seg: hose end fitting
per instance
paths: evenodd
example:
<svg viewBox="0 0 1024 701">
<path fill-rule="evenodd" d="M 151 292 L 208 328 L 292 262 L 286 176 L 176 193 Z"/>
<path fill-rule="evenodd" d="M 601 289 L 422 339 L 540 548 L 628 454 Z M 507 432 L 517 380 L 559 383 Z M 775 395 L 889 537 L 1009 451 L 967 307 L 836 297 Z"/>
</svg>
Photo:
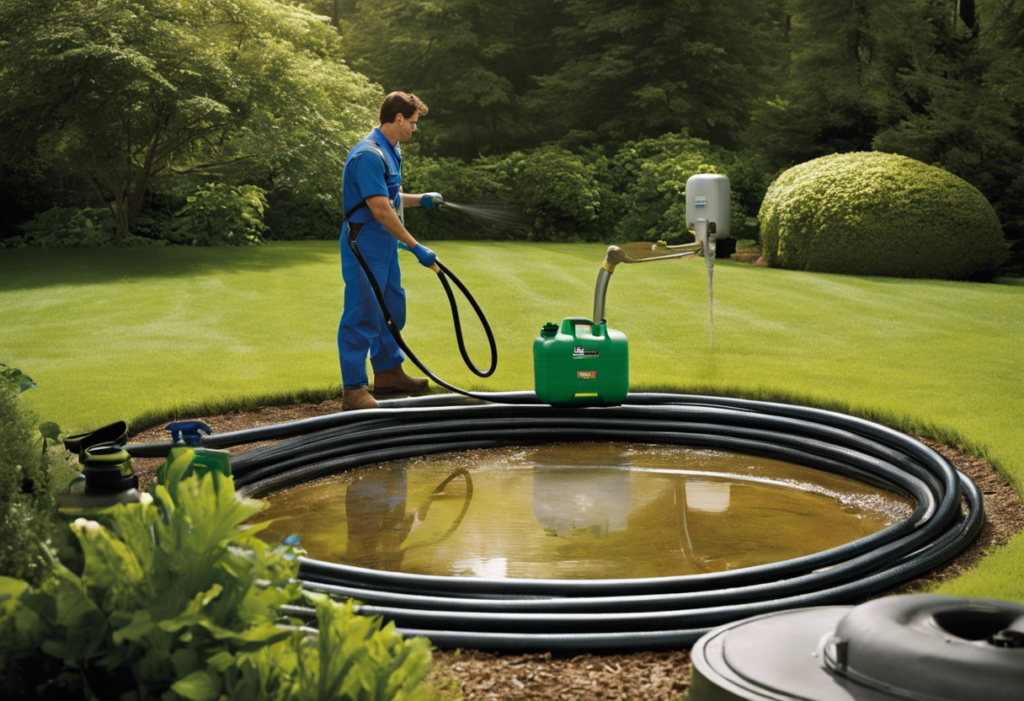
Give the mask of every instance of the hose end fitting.
<svg viewBox="0 0 1024 701">
<path fill-rule="evenodd" d="M 633 261 L 622 249 L 613 245 L 608 247 L 602 267 L 610 272 L 614 272 L 615 266 L 624 262 L 628 263 Z"/>
</svg>

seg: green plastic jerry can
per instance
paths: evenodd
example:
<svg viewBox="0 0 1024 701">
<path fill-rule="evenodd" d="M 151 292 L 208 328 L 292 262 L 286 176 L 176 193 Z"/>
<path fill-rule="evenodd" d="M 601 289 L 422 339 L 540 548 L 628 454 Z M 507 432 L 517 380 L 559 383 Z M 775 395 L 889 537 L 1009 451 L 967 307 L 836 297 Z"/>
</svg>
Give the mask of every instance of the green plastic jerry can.
<svg viewBox="0 0 1024 701">
<path fill-rule="evenodd" d="M 620 404 L 628 394 L 629 382 L 628 359 L 628 344 L 625 334 L 608 328 L 606 321 L 596 324 L 586 318 L 573 317 L 562 320 L 561 327 L 549 322 L 543 327 L 533 346 L 536 394 L 541 402 L 551 404 L 590 404 L 601 405 Z"/>
</svg>

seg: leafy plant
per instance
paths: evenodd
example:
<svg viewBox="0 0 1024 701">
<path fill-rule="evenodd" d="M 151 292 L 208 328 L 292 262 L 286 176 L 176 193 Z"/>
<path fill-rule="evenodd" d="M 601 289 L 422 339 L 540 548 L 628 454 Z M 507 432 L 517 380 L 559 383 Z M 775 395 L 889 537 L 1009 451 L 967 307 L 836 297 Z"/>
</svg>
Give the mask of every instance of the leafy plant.
<svg viewBox="0 0 1024 701">
<path fill-rule="evenodd" d="M 43 581 L 50 571 L 47 548 L 57 536 L 57 525 L 53 493 L 66 484 L 76 469 L 65 460 L 63 448 L 56 448 L 47 444 L 47 438 L 60 433 L 56 424 L 42 424 L 38 433 L 34 427 L 35 419 L 18 401 L 18 395 L 36 384 L 19 370 L 0 363 L 0 572 L 36 583 Z M 41 451 L 39 447 L 39 432 L 44 433 Z"/>
<path fill-rule="evenodd" d="M 532 223 L 530 238 L 535 240 L 594 241 L 606 238 L 606 231 L 602 223 L 603 208 L 609 204 L 613 193 L 600 179 L 601 166 L 596 161 L 556 146 L 547 146 L 524 153 L 513 154 L 499 164 L 502 173 L 511 182 L 515 200 Z"/>
<path fill-rule="evenodd" d="M 265 222 L 268 228 L 263 237 L 277 241 L 318 239 L 316 240 L 330 240 L 339 238 L 344 213 L 340 210 L 340 197 L 338 203 L 326 195 L 309 197 L 301 196 L 285 189 L 267 196 L 268 205 L 265 211 Z"/>
<path fill-rule="evenodd" d="M 174 242 L 200 246 L 261 244 L 267 229 L 263 219 L 267 205 L 264 190 L 254 185 L 205 184 L 196 189 L 164 231 L 167 238 Z"/>
<path fill-rule="evenodd" d="M 8 247 L 70 248 L 106 247 L 119 246 L 129 247 L 159 244 L 160 242 L 137 236 L 128 235 L 122 239 L 117 238 L 114 220 L 109 210 L 98 208 L 56 207 L 38 214 L 30 221 L 20 226 L 23 236 L 5 240 L 4 244 Z"/>
<path fill-rule="evenodd" d="M 403 175 L 409 192 L 438 191 L 450 202 L 465 205 L 485 205 L 488 216 L 475 219 L 456 207 L 442 207 L 427 211 L 420 208 L 411 208 L 405 211 L 406 224 L 414 234 L 425 239 L 474 240 L 525 238 L 526 217 L 520 215 L 521 205 L 516 200 L 511 181 L 501 167 L 502 160 L 483 158 L 467 163 L 451 158 L 430 158 L 418 155 L 415 148 L 407 148 L 408 155 L 403 166 Z"/>
<path fill-rule="evenodd" d="M 36 386 L 36 383 L 19 369 L 11 367 L 3 363 L 0 363 L 0 384 L 5 383 L 19 393 L 23 392 Z"/>
<path fill-rule="evenodd" d="M 7 627 L 12 644 L 11 659 L 25 661 L 14 675 L 9 667 L 2 683 L 22 694 L 50 698 L 188 699 L 198 701 L 228 698 L 293 699 L 427 699 L 432 689 L 420 685 L 432 664 L 426 639 L 402 640 L 391 625 L 381 628 L 379 620 L 356 617 L 354 609 L 317 596 L 315 602 L 320 633 L 313 637 L 277 612 L 282 605 L 307 600 L 295 578 L 297 573 L 296 546 L 285 544 L 272 547 L 255 537 L 264 525 L 243 525 L 262 507 L 259 501 L 237 497 L 232 480 L 209 475 L 182 478 L 193 458 L 189 450 L 168 466 L 166 483 L 153 486 L 137 504 L 118 505 L 97 513 L 96 520 L 78 518 L 71 527 L 85 557 L 81 576 L 56 563 L 54 576 L 37 588 L 17 579 L 0 577 L 0 624 Z"/>
<path fill-rule="evenodd" d="M 686 209 L 686 184 L 689 177 L 699 173 L 718 173 L 721 169 L 716 166 L 711 143 L 679 134 L 669 134 L 657 139 L 649 139 L 624 145 L 615 155 L 612 168 L 617 188 L 622 194 L 623 215 L 616 227 L 618 240 L 664 240 L 673 243 L 693 240 L 687 232 Z"/>
</svg>

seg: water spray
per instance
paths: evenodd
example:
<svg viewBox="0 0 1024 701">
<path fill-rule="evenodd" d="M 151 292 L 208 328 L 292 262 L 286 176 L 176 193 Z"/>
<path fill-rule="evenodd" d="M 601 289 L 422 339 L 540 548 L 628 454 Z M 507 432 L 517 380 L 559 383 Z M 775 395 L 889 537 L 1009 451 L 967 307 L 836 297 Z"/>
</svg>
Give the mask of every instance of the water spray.
<svg viewBox="0 0 1024 701">
<path fill-rule="evenodd" d="M 445 201 L 443 204 L 447 207 L 462 213 L 477 221 L 479 224 L 501 230 L 510 230 L 522 229 L 526 227 L 526 221 L 523 215 L 503 204 L 487 203 L 463 204 Z"/>
<path fill-rule="evenodd" d="M 473 219 L 481 225 L 503 230 L 525 229 L 526 223 L 525 217 L 520 213 L 511 209 L 506 204 L 498 203 L 479 203 L 467 204 L 457 203 L 445 200 L 439 193 L 431 192 L 423 195 L 421 202 L 425 208 L 429 209 L 442 206 L 459 212 Z M 429 199 L 429 205 L 424 201 Z"/>
</svg>

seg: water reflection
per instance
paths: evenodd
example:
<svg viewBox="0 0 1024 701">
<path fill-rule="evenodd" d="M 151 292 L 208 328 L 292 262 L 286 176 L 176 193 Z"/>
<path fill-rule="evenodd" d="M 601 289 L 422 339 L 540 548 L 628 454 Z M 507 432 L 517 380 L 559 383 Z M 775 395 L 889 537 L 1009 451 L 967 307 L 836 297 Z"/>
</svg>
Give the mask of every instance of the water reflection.
<svg viewBox="0 0 1024 701">
<path fill-rule="evenodd" d="M 257 517 L 277 519 L 263 535 L 272 542 L 298 532 L 311 557 L 376 569 L 457 576 L 531 578 L 620 578 L 664 576 L 726 570 L 794 558 L 864 537 L 909 515 L 912 506 L 905 498 L 849 479 L 782 462 L 715 451 L 668 446 L 586 443 L 460 452 L 381 464 L 299 486 L 267 498 L 271 505 Z"/>
<path fill-rule="evenodd" d="M 585 455 L 589 464 L 579 465 L 580 450 L 573 446 L 550 446 L 528 453 L 524 458 L 534 464 L 533 485 L 533 508 L 535 517 L 548 535 L 557 537 L 587 530 L 595 537 L 600 538 L 611 532 L 627 530 L 629 521 L 630 491 L 629 458 L 625 451 L 609 443 L 608 452 L 602 453 L 588 446 Z"/>
<path fill-rule="evenodd" d="M 446 488 L 456 479 L 461 477 L 466 481 L 462 489 L 462 509 L 454 522 L 434 543 L 439 542 L 456 531 L 467 513 L 472 499 L 472 479 L 466 468 L 457 469 L 439 483 L 427 498 L 411 513 L 406 513 L 408 467 L 393 463 L 381 469 L 359 471 L 345 489 L 345 517 L 347 537 L 347 546 L 343 553 L 335 556 L 338 560 L 373 569 L 399 571 L 408 548 L 403 546 L 409 536 L 423 526 L 431 507 L 436 500 L 454 496 L 446 493 Z M 432 542 L 420 542 L 408 547 L 425 547 Z"/>
</svg>

